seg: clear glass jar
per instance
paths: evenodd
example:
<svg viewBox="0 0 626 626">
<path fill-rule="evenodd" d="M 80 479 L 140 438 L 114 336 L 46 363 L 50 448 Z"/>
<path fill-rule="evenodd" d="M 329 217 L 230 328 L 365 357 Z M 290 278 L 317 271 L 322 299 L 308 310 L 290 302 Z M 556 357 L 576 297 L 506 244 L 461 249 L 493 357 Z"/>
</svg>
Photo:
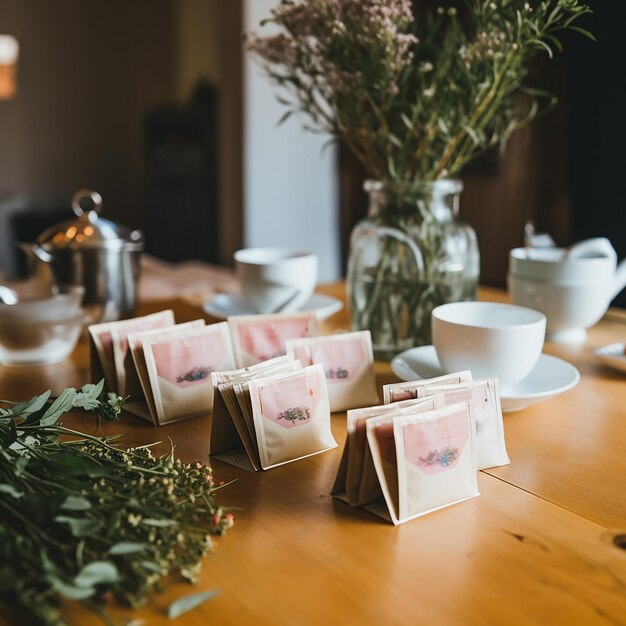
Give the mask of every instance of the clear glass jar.
<svg viewBox="0 0 626 626">
<path fill-rule="evenodd" d="M 371 330 L 375 358 L 388 360 L 402 350 L 431 343 L 431 311 L 442 303 L 475 299 L 479 277 L 479 252 L 475 231 L 457 217 L 463 183 L 457 180 L 439 180 L 427 183 L 366 181 L 365 189 L 369 196 L 369 214 L 353 229 L 348 267 L 348 296 L 353 330 Z"/>
</svg>

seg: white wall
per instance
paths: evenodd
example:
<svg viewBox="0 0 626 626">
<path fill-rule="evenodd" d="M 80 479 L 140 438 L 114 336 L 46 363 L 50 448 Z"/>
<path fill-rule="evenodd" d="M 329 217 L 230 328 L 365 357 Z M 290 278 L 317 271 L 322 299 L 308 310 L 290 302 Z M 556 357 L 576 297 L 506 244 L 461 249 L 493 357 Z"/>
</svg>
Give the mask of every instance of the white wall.
<svg viewBox="0 0 626 626">
<path fill-rule="evenodd" d="M 303 131 L 298 116 L 293 116 L 279 127 L 277 122 L 286 109 L 276 101 L 276 88 L 263 74 L 257 63 L 246 54 L 244 86 L 244 188 L 245 246 L 274 245 L 312 251 L 320 255 L 320 282 L 336 280 L 340 275 L 338 190 L 335 148 L 321 150 L 326 137 Z M 260 21 L 269 16 L 270 9 L 277 4 L 277 0 L 245 0 L 244 26 L 246 31 L 257 30 Z"/>
</svg>

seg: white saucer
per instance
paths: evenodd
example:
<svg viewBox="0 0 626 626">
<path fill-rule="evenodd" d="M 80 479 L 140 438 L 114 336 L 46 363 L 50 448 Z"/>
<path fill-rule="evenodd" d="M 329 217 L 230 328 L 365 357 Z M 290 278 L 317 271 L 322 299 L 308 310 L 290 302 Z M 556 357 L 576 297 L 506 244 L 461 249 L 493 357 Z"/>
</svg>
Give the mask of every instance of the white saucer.
<svg viewBox="0 0 626 626">
<path fill-rule="evenodd" d="M 210 315 L 219 319 L 225 319 L 229 316 L 240 315 L 250 315 L 256 312 L 248 305 L 240 294 L 236 294 L 220 293 L 204 303 L 203 310 Z M 323 321 L 332 315 L 340 311 L 343 307 L 342 301 L 336 298 L 323 294 L 314 293 L 311 297 L 300 309 L 300 311 L 307 311 L 311 310 L 315 311 L 319 321 Z"/>
<path fill-rule="evenodd" d="M 626 363 L 625 344 L 620 342 L 608 345 L 594 350 L 594 353 L 598 358 L 602 362 L 606 365 L 621 372 L 626 372 Z"/>
<path fill-rule="evenodd" d="M 533 370 L 526 378 L 511 389 L 503 389 L 500 393 L 503 412 L 511 412 L 521 410 L 533 404 L 544 401 L 562 393 L 574 387 L 580 381 L 580 374 L 574 366 L 563 360 L 546 354 L 542 354 Z M 439 362 L 434 346 L 430 345 L 410 349 L 396 356 L 391 362 L 392 371 L 401 379 L 407 381 L 439 376 L 445 373 Z"/>
</svg>

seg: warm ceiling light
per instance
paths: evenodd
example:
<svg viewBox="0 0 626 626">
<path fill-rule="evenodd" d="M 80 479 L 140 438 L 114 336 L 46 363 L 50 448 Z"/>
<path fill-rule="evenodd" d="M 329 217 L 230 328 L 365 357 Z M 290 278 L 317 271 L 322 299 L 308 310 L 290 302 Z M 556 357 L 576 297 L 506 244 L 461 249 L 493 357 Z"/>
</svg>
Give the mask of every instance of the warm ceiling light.
<svg viewBox="0 0 626 626">
<path fill-rule="evenodd" d="M 16 77 L 17 62 L 19 55 L 19 45 L 17 39 L 9 35 L 0 35 L 0 99 L 8 99 L 13 98 L 17 90 Z"/>
</svg>

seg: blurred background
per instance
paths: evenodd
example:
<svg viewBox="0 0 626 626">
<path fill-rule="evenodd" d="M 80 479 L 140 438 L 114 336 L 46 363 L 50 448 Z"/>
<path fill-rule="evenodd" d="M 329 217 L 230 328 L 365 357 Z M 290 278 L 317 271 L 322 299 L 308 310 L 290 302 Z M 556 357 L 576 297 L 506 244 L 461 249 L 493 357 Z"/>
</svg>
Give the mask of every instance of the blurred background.
<svg viewBox="0 0 626 626">
<path fill-rule="evenodd" d="M 242 50 L 242 33 L 256 27 L 278 0 L 55 0 L 0 0 L 0 36 L 0 70 L 0 272 L 11 276 L 24 268 L 13 242 L 34 240 L 44 228 L 71 217 L 70 197 L 81 186 L 96 189 L 104 197 L 104 217 L 145 231 L 149 253 L 167 261 L 199 260 L 218 265 L 232 265 L 232 252 L 245 245 L 283 245 L 317 252 L 321 259 L 320 280 L 329 282 L 344 275 L 350 229 L 366 211 L 362 170 L 344 149 L 321 149 L 326 138 L 304 132 L 296 117 L 277 127 L 282 111 L 273 88 Z M 565 43 L 566 52 L 551 63 L 541 58 L 532 70 L 532 82 L 559 94 L 559 108 L 513 137 L 504 156 L 494 151 L 465 171 L 461 215 L 477 230 L 482 258 L 482 283 L 505 287 L 508 250 L 523 243 L 524 224 L 531 219 L 562 246 L 592 236 L 608 236 L 621 258 L 626 256 L 626 223 L 622 177 L 626 167 L 626 130 L 622 35 L 624 3 L 589 0 L 595 12 L 584 24 L 598 36 L 595 44 L 573 33 Z"/>
</svg>

